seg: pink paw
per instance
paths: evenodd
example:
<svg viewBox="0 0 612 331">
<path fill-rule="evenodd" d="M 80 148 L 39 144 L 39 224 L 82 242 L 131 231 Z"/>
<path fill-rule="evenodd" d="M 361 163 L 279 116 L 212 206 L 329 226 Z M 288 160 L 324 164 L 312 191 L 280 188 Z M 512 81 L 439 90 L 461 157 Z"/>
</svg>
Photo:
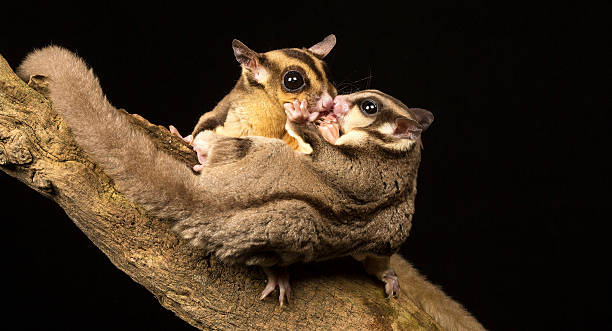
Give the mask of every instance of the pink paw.
<svg viewBox="0 0 612 331">
<path fill-rule="evenodd" d="M 288 304 L 291 296 L 291 288 L 289 282 L 289 275 L 288 270 L 284 267 L 263 267 L 264 271 L 268 277 L 268 281 L 265 288 L 262 292 L 260 296 L 260 300 L 264 299 L 272 292 L 278 287 L 279 289 L 279 301 L 281 308 L 285 303 L 285 297 Z"/>
<path fill-rule="evenodd" d="M 385 291 L 388 297 L 389 298 L 394 297 L 398 297 L 400 293 L 400 289 L 399 280 L 393 269 L 388 269 L 383 275 L 382 279 L 385 283 Z"/>
<path fill-rule="evenodd" d="M 185 137 L 182 137 L 178 130 L 172 125 L 169 126 L 169 131 L 176 136 L 180 138 L 184 141 L 191 145 L 193 141 L 193 139 L 192 135 L 189 135 Z"/>
<path fill-rule="evenodd" d="M 308 105 L 306 100 L 299 101 L 295 100 L 291 103 L 287 103 L 283 104 L 288 121 L 298 123 L 312 122 L 318 118 L 319 112 L 310 113 L 308 109 Z"/>
<path fill-rule="evenodd" d="M 207 162 L 208 154 L 211 148 L 211 144 L 206 140 L 206 134 L 199 134 L 192 142 L 193 150 L 196 152 L 198 160 L 200 164 L 195 165 L 192 169 L 196 172 L 201 172 Z"/>
</svg>

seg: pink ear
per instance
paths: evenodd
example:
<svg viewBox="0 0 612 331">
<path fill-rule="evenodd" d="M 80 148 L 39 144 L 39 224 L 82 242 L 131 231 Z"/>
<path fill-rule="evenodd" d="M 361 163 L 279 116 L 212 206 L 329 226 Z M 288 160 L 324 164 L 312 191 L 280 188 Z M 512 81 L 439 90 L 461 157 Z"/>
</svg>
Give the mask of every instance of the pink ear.
<svg viewBox="0 0 612 331">
<path fill-rule="evenodd" d="M 401 117 L 395 120 L 396 127 L 394 131 L 394 136 L 399 138 L 406 139 L 417 140 L 423 130 L 421 125 L 417 122 L 413 120 L 403 117 Z"/>
<path fill-rule="evenodd" d="M 308 49 L 310 51 L 320 58 L 323 58 L 332 50 L 336 43 L 336 39 L 335 35 L 331 34 L 330 35 L 325 38 L 325 39 L 313 46 Z"/>
<path fill-rule="evenodd" d="M 422 131 L 425 131 L 430 125 L 433 122 L 434 118 L 433 114 L 427 110 L 419 108 L 409 108 L 409 112 L 414 115 L 414 116 L 420 125 L 421 125 Z"/>
<path fill-rule="evenodd" d="M 258 57 L 259 57 L 258 53 L 250 49 L 244 44 L 235 38 L 232 43 L 233 50 L 237 61 L 243 66 L 251 71 L 255 71 L 259 64 Z"/>
</svg>

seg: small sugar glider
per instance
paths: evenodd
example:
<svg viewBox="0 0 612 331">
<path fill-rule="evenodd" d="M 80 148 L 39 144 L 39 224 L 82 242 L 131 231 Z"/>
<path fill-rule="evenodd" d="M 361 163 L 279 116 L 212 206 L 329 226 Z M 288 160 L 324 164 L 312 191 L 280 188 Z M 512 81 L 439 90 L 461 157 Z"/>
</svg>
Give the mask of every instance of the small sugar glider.
<svg viewBox="0 0 612 331">
<path fill-rule="evenodd" d="M 248 136 L 260 136 L 282 139 L 294 149 L 300 148 L 297 142 L 284 130 L 286 118 L 282 105 L 295 99 L 304 100 L 312 110 L 326 111 L 331 109 L 336 90 L 330 81 L 327 66 L 323 60 L 336 44 L 336 37 L 332 34 L 308 49 L 292 48 L 274 50 L 263 53 L 255 52 L 236 39 L 232 42 L 235 58 L 242 66 L 242 73 L 234 88 L 219 102 L 213 110 L 202 115 L 192 133 L 184 139 L 190 143 L 201 131 L 212 130 L 220 134 L 233 137 Z M 180 137 L 177 129 L 171 126 L 171 131 Z"/>
</svg>

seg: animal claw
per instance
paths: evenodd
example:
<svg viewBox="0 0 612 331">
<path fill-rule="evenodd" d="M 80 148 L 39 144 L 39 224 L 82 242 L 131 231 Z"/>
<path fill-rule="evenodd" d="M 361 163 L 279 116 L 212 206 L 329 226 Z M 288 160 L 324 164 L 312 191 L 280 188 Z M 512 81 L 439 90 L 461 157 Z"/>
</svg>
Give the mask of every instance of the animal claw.
<svg viewBox="0 0 612 331">
<path fill-rule="evenodd" d="M 288 305 L 291 295 L 291 288 L 289 282 L 289 274 L 284 267 L 275 268 L 267 267 L 263 267 L 264 271 L 268 277 L 268 281 L 266 286 L 262 292 L 260 296 L 260 300 L 265 299 L 269 294 L 275 290 L 278 285 L 279 291 L 279 302 L 281 307 L 285 305 L 285 301 Z"/>
</svg>

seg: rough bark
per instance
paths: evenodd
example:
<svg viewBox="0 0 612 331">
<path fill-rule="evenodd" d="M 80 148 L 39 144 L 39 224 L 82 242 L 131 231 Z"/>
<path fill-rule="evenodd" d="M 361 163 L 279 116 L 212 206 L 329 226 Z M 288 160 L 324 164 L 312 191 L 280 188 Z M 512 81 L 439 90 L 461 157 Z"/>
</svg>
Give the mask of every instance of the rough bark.
<svg viewBox="0 0 612 331">
<path fill-rule="evenodd" d="M 291 269 L 293 293 L 292 302 L 287 306 L 281 308 L 273 297 L 260 302 L 257 297 L 265 285 L 265 276 L 259 268 L 226 266 L 190 246 L 171 231 L 169 222 L 148 216 L 145 211 L 116 190 L 111 179 L 103 173 L 75 143 L 69 130 L 44 96 L 45 84 L 34 77 L 27 85 L 13 73 L 6 61 L 0 55 L 0 169 L 59 204 L 73 221 L 99 249 L 105 253 L 113 264 L 155 295 L 161 304 L 192 325 L 201 329 L 305 329 L 426 329 L 439 329 L 431 317 L 417 307 L 405 293 L 398 298 L 390 300 L 385 298 L 382 284 L 365 274 L 359 263 L 347 258 L 323 263 L 294 265 Z M 151 136 L 159 147 L 187 163 L 195 164 L 196 160 L 188 147 L 162 127 L 153 125 L 138 115 L 133 115 L 134 122 Z M 399 257 L 393 257 L 392 264 L 398 262 Z"/>
</svg>

